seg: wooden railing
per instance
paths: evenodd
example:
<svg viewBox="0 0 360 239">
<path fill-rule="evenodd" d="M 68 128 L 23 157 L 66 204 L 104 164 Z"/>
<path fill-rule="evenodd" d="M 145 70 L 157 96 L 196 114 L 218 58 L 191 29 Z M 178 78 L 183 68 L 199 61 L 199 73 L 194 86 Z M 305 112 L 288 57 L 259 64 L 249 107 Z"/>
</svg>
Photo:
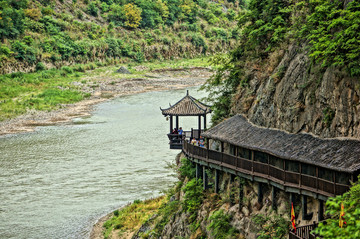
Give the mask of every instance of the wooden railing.
<svg viewBox="0 0 360 239">
<path fill-rule="evenodd" d="M 296 232 L 292 231 L 289 232 L 289 239 L 315 239 L 316 237 L 316 235 L 310 231 L 313 231 L 318 225 L 319 224 L 314 222 L 313 224 L 302 226 L 296 228 Z"/>
<path fill-rule="evenodd" d="M 307 190 L 311 192 L 320 194 L 324 196 L 329 197 L 342 194 L 349 189 L 349 185 L 340 184 L 317 177 L 285 170 L 276 167 L 267 163 L 263 163 L 216 151 L 193 145 L 184 140 L 183 143 L 183 150 L 185 154 L 192 157 L 206 162 L 211 163 L 232 169 L 239 172 L 267 179 L 286 186 L 301 189 Z"/>
</svg>

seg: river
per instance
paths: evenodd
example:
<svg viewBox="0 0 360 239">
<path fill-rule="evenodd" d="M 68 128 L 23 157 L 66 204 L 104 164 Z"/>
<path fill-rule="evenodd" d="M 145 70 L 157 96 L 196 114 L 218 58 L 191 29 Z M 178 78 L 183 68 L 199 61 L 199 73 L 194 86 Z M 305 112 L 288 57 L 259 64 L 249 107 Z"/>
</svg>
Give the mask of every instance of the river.
<svg viewBox="0 0 360 239">
<path fill-rule="evenodd" d="M 142 199 L 159 196 L 163 190 L 168 189 L 176 180 L 174 171 L 166 165 L 174 163 L 174 159 L 179 150 L 169 150 L 167 135 L 170 125 L 161 114 L 159 107 L 167 108 L 170 103 L 174 104 L 186 94 L 186 90 L 168 91 L 152 92 L 120 97 L 96 106 L 91 117 L 74 119 L 72 124 L 42 127 L 38 127 L 35 132 L 0 137 L 0 238 L 47 238 L 88 238 L 92 226 L 98 218 L 136 199 Z M 180 124 L 186 130 L 197 125 L 197 118 L 180 117 Z M 196 98 L 204 97 L 205 92 L 197 92 L 197 88 L 190 88 L 190 94 Z"/>
</svg>

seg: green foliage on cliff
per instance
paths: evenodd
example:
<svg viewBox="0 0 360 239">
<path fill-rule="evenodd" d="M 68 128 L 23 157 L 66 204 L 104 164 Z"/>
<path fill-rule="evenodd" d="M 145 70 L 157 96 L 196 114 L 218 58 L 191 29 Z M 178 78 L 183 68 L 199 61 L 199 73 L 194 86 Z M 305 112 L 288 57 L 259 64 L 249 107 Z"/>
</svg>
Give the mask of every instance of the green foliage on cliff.
<svg viewBox="0 0 360 239">
<path fill-rule="evenodd" d="M 187 58 L 232 48 L 237 37 L 235 16 L 242 8 L 230 1 L 187 0 L 103 0 L 89 1 L 85 0 L 71 1 L 59 1 L 11 0 L 0 2 L 0 72 L 8 72 L 18 65 L 29 67 L 34 66 L 39 62 L 50 63 L 54 66 L 62 65 L 63 61 L 68 62 L 84 63 L 111 58 L 128 58 L 140 62 L 153 59 L 169 59 L 177 57 Z"/>
<path fill-rule="evenodd" d="M 333 66 L 346 68 L 352 76 L 356 76 L 360 75 L 360 51 L 359 47 L 360 43 L 360 1 L 348 1 L 347 5 L 343 1 L 319 0 L 314 0 L 309 2 L 305 1 L 297 3 L 299 5 L 305 5 L 310 11 L 309 15 L 308 15 L 301 31 L 302 36 L 308 40 L 310 44 L 310 57 L 320 64 L 324 67 Z"/>
<path fill-rule="evenodd" d="M 256 214 L 252 219 L 257 228 L 257 238 L 260 239 L 280 239 L 287 238 L 290 222 L 291 221 L 287 220 L 280 216 L 274 216 L 270 217 L 262 214 Z"/>
<path fill-rule="evenodd" d="M 220 210 L 214 212 L 209 218 L 210 223 L 207 227 L 207 228 L 210 232 L 211 235 L 215 238 L 220 239 L 232 238 L 236 238 L 240 237 L 238 236 L 235 228 L 231 226 L 232 216 L 225 213 L 224 210 L 220 209 Z"/>
<path fill-rule="evenodd" d="M 334 198 L 330 198 L 326 203 L 326 212 L 332 217 L 325 222 L 327 223 L 320 223 L 318 227 L 315 232 L 325 239 L 336 238 L 342 239 L 349 238 L 360 238 L 360 206 L 359 208 L 360 200 L 360 186 L 359 180 L 351 187 L 350 191 L 340 196 Z M 341 210 L 341 202 L 344 206 L 344 221 L 347 223 L 341 229 L 339 226 L 339 217 Z"/>
<path fill-rule="evenodd" d="M 202 180 L 192 179 L 184 186 L 183 190 L 185 194 L 184 196 L 183 205 L 186 212 L 189 213 L 189 221 L 192 222 L 196 219 L 197 213 L 200 208 L 201 205 L 204 197 L 203 193 L 202 184 Z"/>
<path fill-rule="evenodd" d="M 350 76 L 360 76 L 360 28 L 360 1 L 352 1 L 311 0 L 303 1 L 295 0 L 291 1 L 281 0 L 250 0 L 248 10 L 240 13 L 238 22 L 239 30 L 238 47 L 229 53 L 227 57 L 214 59 L 213 63 L 220 66 L 218 72 L 209 80 L 204 88 L 210 92 L 209 100 L 214 102 L 214 113 L 213 122 L 216 123 L 231 115 L 232 102 L 238 87 L 246 87 L 249 78 L 257 72 L 263 75 L 270 75 L 279 62 L 279 52 L 286 50 L 289 44 L 303 44 L 307 46 L 308 50 L 307 54 L 317 68 L 324 72 L 327 67 L 336 67 Z"/>
</svg>

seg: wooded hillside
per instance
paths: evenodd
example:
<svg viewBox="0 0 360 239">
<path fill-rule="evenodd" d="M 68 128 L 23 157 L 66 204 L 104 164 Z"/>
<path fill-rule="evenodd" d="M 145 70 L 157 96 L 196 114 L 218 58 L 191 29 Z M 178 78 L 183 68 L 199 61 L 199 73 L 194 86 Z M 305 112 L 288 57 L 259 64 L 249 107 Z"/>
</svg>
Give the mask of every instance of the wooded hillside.
<svg viewBox="0 0 360 239">
<path fill-rule="evenodd" d="M 129 58 L 140 62 L 153 59 L 169 59 L 196 56 L 224 52 L 233 47 L 235 42 L 239 35 L 235 20 L 238 11 L 241 11 L 245 3 L 234 0 L 223 1 L 191 0 L 100 0 L 93 1 L 87 0 L 6 0 L 0 2 L 0 73 L 8 73 L 18 71 L 30 71 L 76 63 L 83 63 L 99 61 L 111 62 L 115 60 Z"/>
</svg>

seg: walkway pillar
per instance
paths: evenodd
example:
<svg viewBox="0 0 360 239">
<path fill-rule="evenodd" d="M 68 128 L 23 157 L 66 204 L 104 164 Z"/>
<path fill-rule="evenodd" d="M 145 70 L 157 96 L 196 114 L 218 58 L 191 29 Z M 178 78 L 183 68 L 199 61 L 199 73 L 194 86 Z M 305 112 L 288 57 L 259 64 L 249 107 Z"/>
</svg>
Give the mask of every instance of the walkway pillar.
<svg viewBox="0 0 360 239">
<path fill-rule="evenodd" d="M 202 166 L 198 164 L 196 164 L 196 179 L 202 179 L 203 174 L 202 170 Z"/>
<path fill-rule="evenodd" d="M 234 200 L 234 195 L 235 197 L 233 190 L 233 186 L 232 184 L 234 183 L 235 179 L 236 176 L 232 174 L 230 174 L 229 187 L 229 194 L 230 204 L 232 207 Z"/>
<path fill-rule="evenodd" d="M 220 171 L 217 169 L 215 169 L 215 193 L 219 193 L 219 183 Z"/>
<path fill-rule="evenodd" d="M 176 116 L 176 129 L 179 130 L 179 116 Z"/>
<path fill-rule="evenodd" d="M 319 201 L 318 216 L 318 221 L 320 221 L 324 220 L 324 209 L 323 211 L 324 207 L 323 202 L 322 200 L 317 200 Z"/>
<path fill-rule="evenodd" d="M 271 198 L 272 202 L 272 209 L 276 211 L 277 210 L 276 195 L 277 191 L 275 186 L 272 186 L 272 195 L 271 193 L 272 199 Z"/>
<path fill-rule="evenodd" d="M 206 166 L 203 166 L 202 170 L 203 172 L 203 189 L 206 190 L 208 189 L 208 176 L 206 172 Z"/>
<path fill-rule="evenodd" d="M 263 188 L 262 183 L 259 182 L 258 185 L 258 203 L 260 203 L 261 205 L 263 198 Z"/>
<path fill-rule="evenodd" d="M 244 185 L 241 178 L 239 180 L 239 211 L 241 211 L 243 205 L 244 193 Z"/>
<path fill-rule="evenodd" d="M 302 195 L 302 220 L 306 220 L 307 210 L 307 197 L 306 195 Z"/>
</svg>

